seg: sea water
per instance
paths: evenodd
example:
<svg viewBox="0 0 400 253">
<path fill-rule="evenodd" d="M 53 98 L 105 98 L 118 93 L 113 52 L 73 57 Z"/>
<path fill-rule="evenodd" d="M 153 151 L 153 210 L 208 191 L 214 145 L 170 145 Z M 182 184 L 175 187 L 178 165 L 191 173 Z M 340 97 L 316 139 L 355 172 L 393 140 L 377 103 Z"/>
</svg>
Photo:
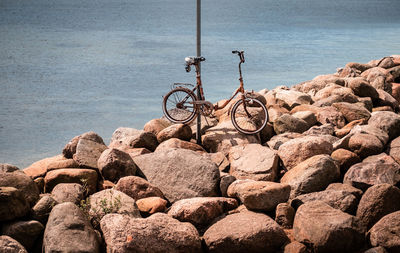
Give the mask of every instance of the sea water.
<svg viewBox="0 0 400 253">
<path fill-rule="evenodd" d="M 186 73 L 183 65 L 184 57 L 196 54 L 196 0 L 0 0 L 0 163 L 10 163 L 23 168 L 40 159 L 61 153 L 63 146 L 73 137 L 88 131 L 95 131 L 108 143 L 114 130 L 120 126 L 141 129 L 148 120 L 162 116 L 161 103 L 163 94 L 168 92 L 173 82 L 194 82 L 194 73 Z M 244 50 L 246 59 L 243 69 L 245 88 L 251 90 L 271 89 L 279 85 L 291 86 L 297 83 L 312 79 L 315 75 L 333 73 L 349 61 L 364 62 L 394 54 L 400 54 L 400 0 L 202 0 L 202 55 L 207 59 L 202 65 L 202 75 L 206 99 L 212 102 L 229 97 L 238 84 L 238 57 L 231 54 L 231 50 Z"/>
</svg>

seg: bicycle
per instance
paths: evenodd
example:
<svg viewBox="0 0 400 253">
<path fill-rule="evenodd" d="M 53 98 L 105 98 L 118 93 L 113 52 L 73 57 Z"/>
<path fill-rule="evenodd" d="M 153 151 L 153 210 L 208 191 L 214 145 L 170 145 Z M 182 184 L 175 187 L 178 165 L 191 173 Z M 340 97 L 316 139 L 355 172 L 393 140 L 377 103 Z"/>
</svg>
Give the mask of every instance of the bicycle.
<svg viewBox="0 0 400 253">
<path fill-rule="evenodd" d="M 267 123 L 269 115 L 265 105 L 255 97 L 254 91 L 250 92 L 244 90 L 244 86 L 241 68 L 241 64 L 245 62 L 244 51 L 232 51 L 233 54 L 237 54 L 240 58 L 239 67 L 239 77 L 240 85 L 229 99 L 220 106 L 214 105 L 210 102 L 205 100 L 202 84 L 199 64 L 206 59 L 202 56 L 198 57 L 185 57 L 185 66 L 186 72 L 191 72 L 191 65 L 195 66 L 196 78 L 196 84 L 192 90 L 186 87 L 193 87 L 193 84 L 181 83 L 175 83 L 174 86 L 177 86 L 165 95 L 163 99 L 163 113 L 167 119 L 174 123 L 188 124 L 192 122 L 198 112 L 205 116 L 209 116 L 213 112 L 225 108 L 240 92 L 240 98 L 232 107 L 230 111 L 231 116 L 231 120 L 234 126 L 240 133 L 247 134 L 255 134 L 261 131 Z M 199 98 L 195 94 L 195 90 L 199 90 Z"/>
</svg>

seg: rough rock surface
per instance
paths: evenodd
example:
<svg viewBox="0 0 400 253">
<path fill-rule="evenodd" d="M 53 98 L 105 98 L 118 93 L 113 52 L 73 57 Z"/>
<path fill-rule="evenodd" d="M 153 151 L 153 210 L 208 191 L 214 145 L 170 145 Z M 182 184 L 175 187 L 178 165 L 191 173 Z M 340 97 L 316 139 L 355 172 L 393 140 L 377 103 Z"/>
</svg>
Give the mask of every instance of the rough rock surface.
<svg viewBox="0 0 400 253">
<path fill-rule="evenodd" d="M 400 210 L 392 213 L 385 216 L 376 223 L 371 229 L 368 233 L 368 236 L 370 240 L 371 245 L 376 247 L 377 246 L 381 246 L 387 249 L 391 253 L 400 252 Z"/>
<path fill-rule="evenodd" d="M 400 163 L 400 137 L 395 138 L 390 144 L 388 148 L 389 150 L 389 155 L 398 163 Z"/>
<path fill-rule="evenodd" d="M 12 238 L 6 235 L 1 235 L 0 238 L 0 248 L 2 253 L 28 253 L 28 252 L 19 242 Z"/>
<path fill-rule="evenodd" d="M 177 138 L 185 141 L 189 141 L 191 139 L 192 135 L 192 131 L 190 127 L 190 126 L 183 124 L 174 124 L 160 131 L 157 135 L 157 139 L 159 143 L 161 143 L 171 138 Z"/>
<path fill-rule="evenodd" d="M 161 119 L 153 119 L 151 120 L 145 124 L 143 130 L 146 132 L 150 132 L 156 135 L 162 130 L 170 126 L 171 124 L 169 121 Z"/>
<path fill-rule="evenodd" d="M 128 176 L 120 179 L 117 184 L 116 183 L 115 189 L 122 192 L 126 194 L 135 200 L 136 200 L 149 197 L 157 197 L 164 198 L 164 196 L 160 189 L 154 186 L 144 179 L 140 177 L 134 176 Z"/>
<path fill-rule="evenodd" d="M 246 211 L 244 212 L 229 215 L 214 224 L 205 232 L 203 236 L 208 252 L 228 252 L 232 253 L 237 252 L 262 252 L 271 253 L 276 252 L 289 240 L 281 227 L 273 220 L 265 214 Z"/>
<path fill-rule="evenodd" d="M 8 223 L 4 224 L 1 231 L 3 235 L 7 235 L 13 238 L 23 245 L 27 250 L 31 250 L 35 242 L 42 233 L 44 231 L 44 227 L 41 223 L 37 221 L 32 220 L 30 221 L 15 221 Z"/>
<path fill-rule="evenodd" d="M 361 158 L 364 158 L 373 155 L 378 154 L 382 152 L 384 147 L 382 143 L 379 139 L 379 138 L 373 135 L 369 134 L 360 133 L 356 133 L 350 137 L 348 143 L 348 148 L 355 153 Z"/>
<path fill-rule="evenodd" d="M 113 135 L 112 135 L 110 143 L 109 148 L 116 148 L 124 151 L 128 149 L 137 148 L 145 148 L 151 151 L 154 151 L 158 145 L 158 142 L 155 134 L 151 132 L 147 132 L 142 130 L 138 130 L 133 128 L 120 127 L 114 131 Z"/>
<path fill-rule="evenodd" d="M 78 205 L 85 195 L 84 188 L 81 184 L 73 183 L 61 183 L 56 185 L 53 189 L 51 193 L 51 197 L 56 201 L 59 203 L 67 202 L 71 202 L 76 204 Z"/>
<path fill-rule="evenodd" d="M 57 203 L 57 201 L 52 198 L 50 194 L 45 194 L 41 196 L 40 200 L 36 203 L 34 207 L 32 207 L 31 214 L 33 219 L 37 220 L 43 224 L 46 224 L 50 213 L 52 209 Z"/>
<path fill-rule="evenodd" d="M 153 214 L 157 212 L 163 212 L 166 210 L 167 202 L 167 201 L 159 197 L 146 197 L 148 198 L 143 198 L 136 201 L 136 203 L 140 212 L 145 214 L 149 215 Z"/>
<path fill-rule="evenodd" d="M 50 192 L 57 184 L 62 183 L 77 183 L 82 184 L 82 181 L 86 182 L 89 193 L 93 193 L 97 190 L 97 185 L 98 175 L 96 171 L 92 169 L 85 169 L 72 168 L 68 169 L 62 169 L 51 171 L 46 174 L 45 181 L 45 186 L 46 192 Z"/>
<path fill-rule="evenodd" d="M 326 106 L 319 109 L 317 113 L 317 121 L 321 123 L 322 124 L 326 124 L 330 123 L 337 127 L 337 128 L 341 128 L 345 126 L 345 119 L 342 113 L 341 113 L 334 107 L 330 106 Z"/>
<path fill-rule="evenodd" d="M 163 142 L 157 147 L 156 151 L 165 150 L 173 148 L 180 148 L 192 150 L 192 151 L 205 152 L 204 148 L 199 145 L 188 141 L 184 141 L 177 138 L 171 138 Z"/>
<path fill-rule="evenodd" d="M 350 103 L 343 102 L 339 103 L 334 103 L 332 106 L 338 109 L 343 115 L 347 121 L 347 122 L 351 122 L 357 120 L 364 119 L 368 120 L 370 118 L 371 114 L 362 104 L 356 103 Z"/>
<path fill-rule="evenodd" d="M 372 113 L 371 117 L 368 122 L 368 125 L 378 128 L 384 131 L 388 134 L 390 139 L 394 139 L 400 135 L 400 115 L 397 114 L 393 112 L 382 111 L 380 112 L 376 112 Z"/>
<path fill-rule="evenodd" d="M 270 149 L 278 150 L 281 145 L 290 140 L 297 138 L 304 136 L 303 135 L 299 133 L 293 133 L 287 132 L 289 133 L 285 133 L 273 136 L 270 140 L 266 143 L 268 147 L 272 148 Z"/>
<path fill-rule="evenodd" d="M 134 158 L 134 160 L 149 182 L 161 190 L 165 196 L 171 203 L 184 198 L 198 197 L 217 196 L 220 176 L 218 168 L 212 161 L 193 151 L 182 149 L 170 149 L 172 150 L 162 151 L 151 154 L 142 155 Z"/>
<path fill-rule="evenodd" d="M 342 174 L 343 174 L 353 165 L 357 163 L 361 162 L 361 161 L 360 157 L 356 154 L 348 150 L 344 149 L 336 149 L 331 155 L 332 158 L 338 162 L 341 169 Z"/>
<path fill-rule="evenodd" d="M 97 161 L 99 158 L 102 152 L 107 149 L 107 147 L 104 143 L 102 139 L 95 138 L 93 139 L 91 135 L 82 135 L 77 144 L 76 148 L 76 152 L 73 156 L 73 159 L 77 162 L 79 166 L 95 168 L 97 168 Z"/>
<path fill-rule="evenodd" d="M 29 211 L 29 204 L 21 191 L 13 187 L 0 187 L 0 221 L 12 220 L 16 218 L 25 216 Z"/>
<path fill-rule="evenodd" d="M 293 132 L 302 133 L 306 131 L 309 127 L 309 124 L 304 120 L 293 116 L 289 114 L 284 114 L 280 116 L 274 121 L 273 127 L 274 125 L 274 130 L 277 134 L 281 134 L 287 132 Z"/>
<path fill-rule="evenodd" d="M 178 252 L 201 252 L 201 240 L 195 227 L 189 223 L 183 223 L 164 214 L 156 213 L 145 219 L 141 218 L 132 218 L 118 214 L 108 214 L 100 221 L 101 229 L 104 235 L 105 242 L 107 246 L 107 252 L 117 252 L 121 253 L 130 252 L 152 252 L 156 253 L 169 252 L 173 253 Z"/>
<path fill-rule="evenodd" d="M 277 205 L 275 215 L 275 221 L 284 228 L 292 228 L 293 224 L 294 217 L 295 215 L 295 211 L 293 207 L 292 207 L 287 203 L 281 203 Z"/>
<path fill-rule="evenodd" d="M 127 176 L 131 176 L 135 175 L 137 168 L 136 164 L 133 161 L 130 155 L 124 152 L 117 149 L 111 148 L 113 149 L 107 149 L 102 153 L 97 162 L 97 166 L 104 179 L 108 180 L 112 182 L 117 182 L 121 178 Z"/>
<path fill-rule="evenodd" d="M 277 176 L 278 172 L 278 164 L 279 158 L 275 151 L 267 147 L 263 146 L 259 144 L 246 144 L 232 147 L 229 152 L 230 174 L 234 176 L 238 179 L 250 179 L 257 180 L 274 181 Z"/>
</svg>

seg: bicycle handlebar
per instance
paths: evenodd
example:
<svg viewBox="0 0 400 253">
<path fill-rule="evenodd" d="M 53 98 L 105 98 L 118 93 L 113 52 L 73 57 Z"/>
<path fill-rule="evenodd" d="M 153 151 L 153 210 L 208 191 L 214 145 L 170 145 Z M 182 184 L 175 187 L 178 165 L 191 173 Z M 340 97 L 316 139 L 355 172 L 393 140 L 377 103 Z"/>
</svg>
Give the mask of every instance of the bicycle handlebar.
<svg viewBox="0 0 400 253">
<path fill-rule="evenodd" d="M 234 54 L 238 54 L 238 55 L 240 58 L 241 63 L 244 63 L 245 61 L 244 55 L 244 51 L 239 51 L 235 50 L 231 52 Z"/>
</svg>

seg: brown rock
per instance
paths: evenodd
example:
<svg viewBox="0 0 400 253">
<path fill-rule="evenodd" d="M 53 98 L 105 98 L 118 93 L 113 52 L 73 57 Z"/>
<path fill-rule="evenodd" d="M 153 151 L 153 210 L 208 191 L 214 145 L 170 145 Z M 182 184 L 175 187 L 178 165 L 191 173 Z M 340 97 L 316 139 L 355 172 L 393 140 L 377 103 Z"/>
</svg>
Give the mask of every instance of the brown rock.
<svg viewBox="0 0 400 253">
<path fill-rule="evenodd" d="M 156 151 L 169 149 L 174 148 L 179 148 L 186 149 L 199 152 L 206 152 L 204 149 L 204 148 L 197 144 L 190 142 L 181 140 L 177 138 L 172 138 L 163 142 L 157 147 Z"/>
<path fill-rule="evenodd" d="M 121 127 L 116 129 L 113 134 L 110 143 L 109 148 L 116 148 L 125 151 L 129 152 L 130 149 L 137 148 L 145 148 L 151 151 L 154 151 L 158 145 L 157 137 L 154 133 L 141 130 L 133 129 L 135 128 L 129 128 Z"/>
<path fill-rule="evenodd" d="M 216 197 L 199 197 L 197 198 L 185 199 L 178 201 L 173 204 L 168 212 L 168 215 L 182 222 L 189 222 L 198 227 L 203 227 L 208 225 L 216 218 L 229 211 L 234 209 L 238 207 L 238 202 L 234 199 L 230 198 Z"/>
<path fill-rule="evenodd" d="M 5 235 L 1 235 L 0 238 L 0 249 L 2 249 L 2 252 L 7 253 L 28 253 L 28 252 L 24 247 L 24 246 L 14 239 L 9 236 Z"/>
<path fill-rule="evenodd" d="M 392 83 L 392 94 L 393 98 L 395 98 L 400 104 L 400 83 Z"/>
<path fill-rule="evenodd" d="M 289 114 L 283 114 L 275 120 L 273 126 L 274 126 L 274 130 L 277 134 L 281 134 L 287 132 L 294 132 L 301 133 L 307 130 L 309 127 L 308 123 L 304 120 L 293 116 Z"/>
<path fill-rule="evenodd" d="M 154 186 L 144 179 L 136 176 L 128 176 L 120 179 L 117 184 L 116 183 L 115 189 L 122 192 L 126 194 L 135 200 L 138 200 L 144 198 L 153 197 L 157 197 L 164 198 L 164 196 L 160 189 Z"/>
<path fill-rule="evenodd" d="M 374 246 L 381 246 L 385 248 L 390 252 L 396 253 L 400 251 L 400 210 L 392 213 L 385 216 L 381 219 L 372 227 L 367 236 L 369 237 L 371 245 Z"/>
<path fill-rule="evenodd" d="M 381 111 L 383 112 L 376 112 L 372 113 L 371 117 L 368 122 L 368 125 L 378 128 L 384 131 L 389 135 L 389 139 L 393 139 L 399 136 L 400 134 L 400 115 L 397 114 L 392 112 L 387 112 Z"/>
<path fill-rule="evenodd" d="M 342 128 L 340 129 L 336 129 L 335 131 L 335 135 L 340 138 L 342 138 L 348 134 L 350 133 L 350 132 L 355 126 L 362 125 L 366 124 L 368 120 L 364 118 L 365 119 L 356 120 L 351 122 L 347 124 Z"/>
<path fill-rule="evenodd" d="M 394 186 L 387 184 L 378 184 L 373 186 L 372 186 L 365 192 L 360 201 L 357 211 L 357 216 L 365 227 L 369 229 L 378 221 L 384 216 L 390 213 L 400 210 L 400 189 Z"/>
<path fill-rule="evenodd" d="M 13 187 L 0 187 L 0 221 L 6 221 L 25 216 L 29 211 L 29 204 L 25 198 L 21 190 L 19 190 Z"/>
<path fill-rule="evenodd" d="M 104 179 L 108 180 L 112 182 L 116 182 L 122 177 L 135 175 L 137 168 L 136 164 L 135 164 L 130 156 L 126 153 L 117 149 L 106 149 L 99 158 L 97 162 L 97 166 Z"/>
<path fill-rule="evenodd" d="M 353 68 L 347 67 L 343 67 L 345 68 L 341 68 L 337 70 L 337 75 L 340 77 L 358 77 L 360 75 L 361 71 L 358 70 Z"/>
<path fill-rule="evenodd" d="M 229 215 L 214 224 L 205 232 L 203 236 L 208 252 L 228 252 L 232 253 L 239 252 L 276 252 L 289 240 L 278 224 L 265 214 L 247 211 Z"/>
<path fill-rule="evenodd" d="M 312 103 L 312 99 L 310 95 L 297 91 L 288 89 L 287 87 L 280 86 L 268 92 L 265 97 L 268 106 L 273 105 L 271 104 L 276 104 L 289 110 L 293 109 L 295 107 L 302 104 L 310 104 Z"/>
<path fill-rule="evenodd" d="M 320 108 L 315 106 L 306 104 L 302 104 L 302 105 L 297 106 L 290 111 L 290 115 L 291 113 L 292 115 L 298 112 L 305 111 L 310 111 L 314 113 L 315 114 L 317 113 Z M 269 111 L 269 108 L 268 109 Z"/>
<path fill-rule="evenodd" d="M 358 103 L 354 104 L 343 102 L 341 103 L 334 103 L 332 106 L 336 108 L 341 112 L 348 122 L 351 122 L 357 120 L 364 119 L 368 120 L 370 118 L 371 114 L 366 108 Z"/>
<path fill-rule="evenodd" d="M 286 133 L 285 133 L 273 136 L 267 143 L 267 144 L 271 149 L 278 150 L 281 145 L 288 141 L 297 138 L 305 136 L 299 133 L 292 133 L 288 132 Z"/>
<path fill-rule="evenodd" d="M 69 158 L 69 159 L 73 158 L 73 156 L 76 152 L 76 148 L 80 138 L 81 138 L 81 135 L 77 136 L 76 136 L 69 141 L 65 146 L 62 151 L 62 153 L 65 158 Z"/>
<path fill-rule="evenodd" d="M 351 93 L 347 93 L 349 94 L 341 95 L 333 95 L 326 98 L 321 99 L 313 104 L 314 106 L 319 107 L 328 107 L 335 103 L 344 102 L 351 103 L 355 103 L 359 102 L 358 98 L 354 95 Z"/>
<path fill-rule="evenodd" d="M 261 142 L 259 143 L 264 143 L 271 139 L 275 134 L 273 127 L 273 125 L 269 122 L 268 121 L 264 128 L 260 131 L 260 136 Z"/>
<path fill-rule="evenodd" d="M 277 205 L 276 210 L 275 221 L 280 225 L 285 228 L 292 228 L 295 214 L 295 210 L 287 203 L 281 203 Z"/>
<path fill-rule="evenodd" d="M 356 133 L 350 137 L 348 144 L 348 148 L 362 158 L 381 153 L 383 150 L 383 145 L 381 141 L 375 136 L 370 134 L 358 133 Z"/>
<path fill-rule="evenodd" d="M 368 69 L 372 67 L 368 64 L 364 64 L 352 62 L 350 62 L 346 64 L 346 67 L 353 68 L 358 70 L 362 72 L 363 72 Z"/>
<path fill-rule="evenodd" d="M 348 150 L 344 149 L 336 149 L 331 155 L 332 158 L 338 162 L 341 170 L 341 174 L 343 174 L 353 165 L 357 163 L 361 162 L 361 161 L 360 157 L 356 154 Z"/>
<path fill-rule="evenodd" d="M 313 126 L 317 123 L 317 120 L 314 112 L 310 111 L 298 111 L 300 112 L 293 113 L 292 116 L 303 120 L 307 123 L 308 127 L 306 128 L 309 128 Z"/>
<path fill-rule="evenodd" d="M 45 188 L 46 192 L 51 192 L 56 185 L 60 183 L 77 183 L 81 184 L 86 183 L 89 193 L 94 193 L 97 188 L 97 183 L 98 175 L 96 171 L 91 169 L 85 169 L 71 168 L 69 169 L 62 169 L 51 171 L 46 174 L 45 181 Z"/>
<path fill-rule="evenodd" d="M 167 202 L 167 201 L 159 197 L 146 197 L 148 198 L 143 198 L 136 201 L 136 203 L 140 212 L 149 215 L 153 214 L 157 212 L 163 212 L 166 210 Z"/>
<path fill-rule="evenodd" d="M 58 155 L 53 157 L 43 159 L 34 163 L 23 170 L 25 173 L 33 179 L 40 177 L 44 177 L 47 171 L 48 164 L 52 162 L 53 161 L 64 160 L 63 156 L 62 155 Z"/>
<path fill-rule="evenodd" d="M 131 149 L 125 149 L 124 152 L 128 153 L 132 159 L 137 156 L 145 154 L 148 154 L 152 152 L 146 148 L 133 148 Z"/>
<path fill-rule="evenodd" d="M 141 218 L 133 218 L 117 214 L 111 214 L 107 215 L 102 219 L 100 224 L 104 237 L 107 248 L 107 252 L 114 252 L 125 253 L 134 251 L 137 252 L 152 252 L 156 253 L 169 252 L 173 253 L 182 252 L 201 252 L 201 240 L 195 227 L 189 223 L 183 223 L 164 214 L 156 213 L 145 219 Z"/>
<path fill-rule="evenodd" d="M 222 171 L 226 171 L 228 170 L 230 165 L 229 161 L 225 155 L 221 152 L 216 152 L 218 153 L 203 153 L 202 155 L 212 160 L 217 166 L 222 173 Z"/>
<path fill-rule="evenodd" d="M 44 179 L 43 177 L 40 177 L 36 178 L 33 180 L 35 184 L 36 184 L 39 191 L 39 193 L 44 193 Z"/>
<path fill-rule="evenodd" d="M 98 190 L 100 191 L 102 190 L 114 188 L 116 184 L 110 181 L 106 180 L 100 180 L 98 183 Z"/>
<path fill-rule="evenodd" d="M 268 110 L 269 122 L 275 122 L 275 120 L 284 114 L 290 113 L 289 112 L 289 110 L 285 108 L 280 106 L 280 105 L 273 104 L 273 105 L 268 106 Z"/>
<path fill-rule="evenodd" d="M 328 155 L 316 155 L 300 163 L 292 169 L 285 173 L 285 175 L 280 179 L 281 183 L 288 184 L 291 186 L 291 199 L 299 195 L 323 190 L 331 183 L 339 179 L 340 175 L 340 170 L 338 166 L 334 160 Z"/>
<path fill-rule="evenodd" d="M 400 137 L 395 138 L 390 144 L 388 149 L 389 153 L 390 156 L 393 157 L 394 160 L 400 164 Z"/>
<path fill-rule="evenodd" d="M 43 224 L 47 224 L 48 217 L 52 209 L 56 204 L 57 206 L 57 201 L 56 201 L 52 198 L 50 194 L 43 194 L 40 199 L 31 210 L 31 214 L 33 219 L 37 220 Z"/>
<path fill-rule="evenodd" d="M 330 154 L 334 151 L 331 143 L 325 139 L 318 136 L 305 136 L 303 137 L 297 138 L 286 142 L 280 146 L 278 150 L 278 154 L 287 170 L 291 169 L 303 161 L 313 156 L 321 154 Z"/>
<path fill-rule="evenodd" d="M 37 221 L 32 220 L 30 221 L 15 221 L 4 224 L 2 228 L 2 234 L 9 236 L 13 238 L 23 245 L 27 250 L 32 250 L 35 242 L 39 237 L 42 233 L 45 227 L 41 223 Z M 8 248 L 0 248 L 4 250 Z"/>
<path fill-rule="evenodd" d="M 274 181 L 277 176 L 278 172 L 278 162 L 279 158 L 276 152 L 267 147 L 265 147 L 259 144 L 244 144 L 246 145 L 235 146 L 231 148 L 229 154 L 230 170 L 230 174 L 239 179 L 250 179 L 257 180 Z"/>
<path fill-rule="evenodd" d="M 150 132 L 156 135 L 161 131 L 166 128 L 172 125 L 171 124 L 169 121 L 161 119 L 153 119 L 151 120 L 145 124 L 143 130 L 146 132 Z"/>
<path fill-rule="evenodd" d="M 332 83 L 330 84 L 329 84 L 324 88 L 320 90 L 313 96 L 313 100 L 316 101 L 317 101 L 328 98 L 334 96 L 344 97 L 348 96 L 352 96 L 354 97 L 352 89 L 339 85 Z"/>
<path fill-rule="evenodd" d="M 71 202 L 78 205 L 80 202 L 85 196 L 85 190 L 83 186 L 79 184 L 75 183 L 60 183 L 54 187 L 51 193 L 52 198 L 59 203 L 67 202 Z"/>
<path fill-rule="evenodd" d="M 296 241 L 292 241 L 292 242 L 286 245 L 285 244 L 284 251 L 282 252 L 287 253 L 308 253 L 307 247 L 303 244 Z"/>
<path fill-rule="evenodd" d="M 92 140 L 81 137 L 78 143 L 76 148 L 76 152 L 73 157 L 73 158 L 79 165 L 80 166 L 86 167 L 97 168 L 97 161 L 99 158 L 102 152 L 107 149 L 107 145 L 106 147 L 103 143 L 96 142 Z"/>
<path fill-rule="evenodd" d="M 333 136 L 335 132 L 334 130 L 334 126 L 331 124 L 323 124 L 325 125 L 315 126 L 314 126 L 309 129 L 305 132 L 302 134 L 307 135 L 331 135 Z"/>
<path fill-rule="evenodd" d="M 317 114 L 317 121 L 321 123 L 322 124 L 326 124 L 330 123 L 337 127 L 337 128 L 341 128 L 345 126 L 345 119 L 342 113 L 341 113 L 334 107 L 331 106 L 321 107 Z"/>
<path fill-rule="evenodd" d="M 361 75 L 363 77 L 368 81 L 369 81 L 372 86 L 377 89 L 381 89 L 387 91 L 385 92 L 391 93 L 391 87 L 390 83 L 394 80 L 391 79 L 394 78 L 390 75 L 389 71 L 383 68 L 379 67 L 373 67 L 363 72 Z"/>
<path fill-rule="evenodd" d="M 342 191 L 347 192 L 352 194 L 358 199 L 360 199 L 363 193 L 361 190 L 350 185 L 341 183 L 332 183 L 325 189 L 328 190 Z"/>
<path fill-rule="evenodd" d="M 384 106 L 390 106 L 393 110 L 397 112 L 399 109 L 399 102 L 389 93 L 383 90 L 379 89 L 377 91 L 379 95 L 379 99 L 376 100 L 374 104 L 375 107 Z"/>
<path fill-rule="evenodd" d="M 346 86 L 350 88 L 351 88 L 355 95 L 359 96 L 360 97 L 369 97 L 373 99 L 378 99 L 379 95 L 375 88 L 369 84 L 369 82 L 365 79 L 361 77 L 357 77 L 355 78 L 349 78 L 348 77 Z"/>
<path fill-rule="evenodd" d="M 162 142 L 172 138 L 177 138 L 185 141 L 189 141 L 190 140 L 192 136 L 192 132 L 191 128 L 187 125 L 181 124 L 174 124 L 164 129 L 157 134 L 157 139 L 159 143 L 163 143 Z"/>
<path fill-rule="evenodd" d="M 227 191 L 229 186 L 235 181 L 236 181 L 236 178 L 233 176 L 228 174 L 226 175 L 221 175 L 220 182 L 220 186 L 221 196 L 226 197 L 228 197 Z"/>
<path fill-rule="evenodd" d="M 271 211 L 280 203 L 286 202 L 288 200 L 290 192 L 290 186 L 286 184 L 281 184 L 273 182 L 265 181 L 243 180 L 237 180 L 231 184 L 228 188 L 227 193 L 229 197 L 236 197 L 250 210 L 267 211 Z"/>
</svg>

